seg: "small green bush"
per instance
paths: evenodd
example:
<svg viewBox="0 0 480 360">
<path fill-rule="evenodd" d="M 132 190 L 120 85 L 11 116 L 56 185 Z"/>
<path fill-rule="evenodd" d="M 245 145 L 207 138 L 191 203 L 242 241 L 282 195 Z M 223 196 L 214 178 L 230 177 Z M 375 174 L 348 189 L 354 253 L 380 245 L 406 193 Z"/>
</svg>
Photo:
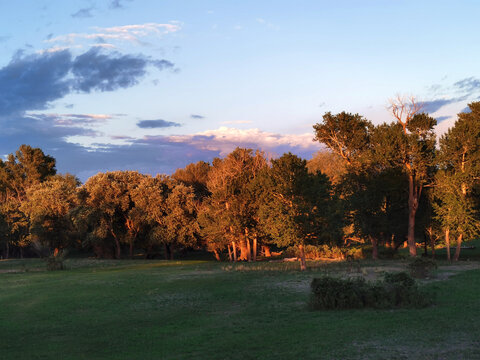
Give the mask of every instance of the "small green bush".
<svg viewBox="0 0 480 360">
<path fill-rule="evenodd" d="M 65 268 L 64 262 L 66 255 L 66 251 L 61 251 L 56 254 L 53 254 L 49 256 L 46 260 L 46 266 L 48 271 L 64 270 Z"/>
<path fill-rule="evenodd" d="M 404 307 L 424 307 L 431 304 L 434 301 L 432 295 L 420 290 L 417 285 L 414 279 L 410 277 L 407 273 L 400 273 L 392 274 L 386 273 L 383 281 L 371 282 L 367 282 L 363 278 L 351 279 L 340 279 L 327 276 L 313 279 L 311 286 L 312 294 L 310 304 L 312 308 L 316 310 L 335 309 L 381 308 L 380 309 Z"/>
<path fill-rule="evenodd" d="M 430 277 L 437 268 L 437 265 L 435 261 L 429 258 L 421 257 L 416 257 L 408 266 L 408 268 L 411 276 L 415 278 L 426 278 Z"/>
<path fill-rule="evenodd" d="M 311 304 L 314 309 L 342 309 L 359 308 L 363 307 L 363 303 L 362 296 L 365 291 L 366 282 L 362 278 L 354 279 L 340 279 L 327 276 L 313 279 L 311 284 L 312 296 Z"/>
<path fill-rule="evenodd" d="M 361 248 L 343 248 L 336 246 L 330 246 L 326 244 L 320 245 L 306 245 L 304 248 L 306 259 L 312 260 L 325 259 L 360 259 L 364 257 Z M 300 257 L 300 251 L 298 246 L 291 246 L 285 250 L 284 254 L 288 257 Z"/>
</svg>

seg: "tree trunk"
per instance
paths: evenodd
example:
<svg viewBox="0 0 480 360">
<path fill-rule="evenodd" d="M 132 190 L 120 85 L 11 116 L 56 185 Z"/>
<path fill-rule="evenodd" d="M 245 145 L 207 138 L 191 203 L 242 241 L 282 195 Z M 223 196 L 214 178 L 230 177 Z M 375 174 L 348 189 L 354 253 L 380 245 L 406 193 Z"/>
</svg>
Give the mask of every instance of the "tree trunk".
<svg viewBox="0 0 480 360">
<path fill-rule="evenodd" d="M 430 240 L 432 256 L 432 259 L 435 259 L 435 240 L 434 236 L 430 235 Z"/>
<path fill-rule="evenodd" d="M 454 261 L 458 261 L 459 259 L 459 258 L 461 247 L 463 236 L 462 232 L 458 237 L 457 240 L 456 250 L 455 253 L 454 257 Z"/>
<path fill-rule="evenodd" d="M 169 247 L 170 253 L 170 260 L 174 260 L 174 253 L 175 249 L 173 244 L 172 243 Z"/>
<path fill-rule="evenodd" d="M 257 254 L 257 235 L 255 234 L 253 241 L 253 261 L 256 262 Z"/>
<path fill-rule="evenodd" d="M 9 259 L 9 254 L 10 250 L 9 246 L 9 242 L 7 239 L 6 244 L 6 259 Z"/>
<path fill-rule="evenodd" d="M 375 260 L 379 259 L 378 258 L 378 242 L 376 238 L 372 236 L 369 236 L 372 244 L 372 258 Z"/>
<path fill-rule="evenodd" d="M 23 247 L 20 247 L 20 256 L 22 260 L 23 258 Z"/>
<path fill-rule="evenodd" d="M 249 236 L 249 231 L 247 227 L 245 227 L 244 232 L 246 245 L 247 247 L 247 261 L 250 262 L 251 262 L 251 246 Z"/>
<path fill-rule="evenodd" d="M 265 257 L 269 257 L 273 256 L 271 254 L 270 247 L 266 245 L 263 246 L 264 252 Z"/>
<path fill-rule="evenodd" d="M 234 262 L 237 262 L 237 254 L 235 241 L 232 241 L 232 246 L 234 258 Z"/>
<path fill-rule="evenodd" d="M 221 261 L 218 251 L 215 249 L 214 250 L 214 254 L 217 261 Z"/>
<path fill-rule="evenodd" d="M 449 261 L 451 260 L 450 251 L 450 245 L 449 234 L 450 232 L 448 227 L 445 231 L 445 239 L 447 254 L 447 260 Z"/>
<path fill-rule="evenodd" d="M 133 245 L 133 241 L 130 241 L 129 248 L 129 254 L 131 259 L 133 259 L 133 249 L 134 251 Z"/>
<path fill-rule="evenodd" d="M 165 242 L 163 245 L 164 245 L 164 256 L 165 260 L 168 260 L 169 259 L 168 254 L 168 246 Z"/>
<path fill-rule="evenodd" d="M 305 271 L 306 269 L 306 265 L 305 254 L 304 245 L 302 244 L 299 245 L 300 255 L 300 259 L 301 271 Z"/>
<path fill-rule="evenodd" d="M 233 261 L 232 254 L 230 247 L 230 245 L 227 245 L 228 253 L 229 257 L 229 261 L 231 262 Z"/>
<path fill-rule="evenodd" d="M 241 239 L 240 244 L 240 256 L 239 260 L 246 261 L 244 260 L 248 260 L 248 252 L 247 248 L 246 239 Z"/>
<path fill-rule="evenodd" d="M 419 196 L 418 191 L 415 187 L 413 174 L 409 174 L 409 196 L 408 203 L 409 207 L 408 228 L 408 233 L 407 240 L 409 248 L 409 252 L 410 256 L 414 257 L 417 255 L 415 237 L 415 217 L 418 205 Z"/>
<path fill-rule="evenodd" d="M 428 242 L 427 239 L 427 235 L 428 234 L 424 233 L 424 252 L 423 256 L 427 257 L 428 256 L 427 243 Z"/>
</svg>

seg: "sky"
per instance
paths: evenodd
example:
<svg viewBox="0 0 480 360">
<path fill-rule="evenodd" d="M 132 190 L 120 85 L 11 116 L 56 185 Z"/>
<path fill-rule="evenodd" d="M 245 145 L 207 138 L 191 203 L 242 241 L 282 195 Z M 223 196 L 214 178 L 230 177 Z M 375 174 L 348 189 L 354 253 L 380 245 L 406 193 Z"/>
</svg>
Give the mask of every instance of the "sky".
<svg viewBox="0 0 480 360">
<path fill-rule="evenodd" d="M 399 95 L 413 96 L 424 103 L 424 109 L 437 119 L 439 136 L 455 123 L 456 114 L 466 109 L 468 103 L 480 100 L 480 46 L 478 42 L 480 1 L 406 1 L 398 0 L 276 1 L 258 0 L 229 1 L 185 0 L 18 0 L 0 1 L 0 157 L 15 152 L 21 144 L 29 144 L 56 158 L 58 172 L 75 174 L 83 181 L 98 172 L 118 170 L 137 170 L 146 174 L 170 173 L 193 162 L 224 156 L 238 146 L 264 150 L 268 156 L 276 157 L 288 151 L 308 159 L 323 146 L 313 140 L 313 125 L 321 121 L 325 112 L 337 113 L 344 111 L 360 114 L 377 124 L 394 121 L 388 109 L 389 99 Z"/>
</svg>

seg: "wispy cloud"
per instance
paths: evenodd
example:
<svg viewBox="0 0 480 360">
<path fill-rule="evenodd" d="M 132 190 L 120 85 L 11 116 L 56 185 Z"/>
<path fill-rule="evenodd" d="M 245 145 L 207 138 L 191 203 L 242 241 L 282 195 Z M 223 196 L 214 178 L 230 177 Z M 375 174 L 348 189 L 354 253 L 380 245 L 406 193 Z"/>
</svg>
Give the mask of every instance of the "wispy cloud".
<svg viewBox="0 0 480 360">
<path fill-rule="evenodd" d="M 465 92 L 468 94 L 479 91 L 480 89 L 480 80 L 474 77 L 470 77 L 461 80 L 454 83 L 454 87 L 461 91 Z"/>
<path fill-rule="evenodd" d="M 71 13 L 71 17 L 76 18 L 89 18 L 93 16 L 92 12 L 94 8 L 92 7 L 88 7 L 90 8 L 84 8 L 80 9 L 76 12 L 72 14 Z"/>
<path fill-rule="evenodd" d="M 112 115 L 102 114 L 53 114 L 29 113 L 25 116 L 32 119 L 47 119 L 51 122 L 53 126 L 78 126 L 82 127 L 89 126 L 93 126 L 101 124 L 113 118 Z"/>
<path fill-rule="evenodd" d="M 59 42 L 71 45 L 82 40 L 93 41 L 97 43 L 99 39 L 103 39 L 102 43 L 107 43 L 107 41 L 123 41 L 138 44 L 146 44 L 142 39 L 151 36 L 160 36 L 177 32 L 182 28 L 179 22 L 171 22 L 169 23 L 154 23 L 136 24 L 111 27 L 94 27 L 90 33 L 73 33 L 57 36 L 44 41 L 48 43 L 55 43 Z"/>
<path fill-rule="evenodd" d="M 428 87 L 427 90 L 430 96 L 430 100 L 424 101 L 423 104 L 423 110 L 427 112 L 432 113 L 439 111 L 444 107 L 451 104 L 459 104 L 474 100 L 477 98 L 480 92 L 480 79 L 472 76 L 457 81 L 452 84 L 434 84 Z"/>
<path fill-rule="evenodd" d="M 157 119 L 159 120 L 143 120 L 138 122 L 137 125 L 140 128 L 164 128 L 175 127 L 179 127 L 182 125 L 181 124 L 174 122 L 168 121 L 161 119 Z"/>
<path fill-rule="evenodd" d="M 191 113 L 190 118 L 195 119 L 205 119 L 205 116 L 204 116 L 197 114 L 192 114 Z"/>
<path fill-rule="evenodd" d="M 121 0 L 111 0 L 109 6 L 110 9 L 122 9 L 124 8 L 123 1 Z"/>
<path fill-rule="evenodd" d="M 462 97 L 450 98 L 438 99 L 427 101 L 422 102 L 422 110 L 428 113 L 434 113 L 439 110 L 443 107 L 450 104 L 461 102 L 466 100 L 468 96 L 460 96 Z"/>
<path fill-rule="evenodd" d="M 279 26 L 272 23 L 263 18 L 259 17 L 254 20 L 258 23 L 270 29 L 275 30 L 279 30 L 280 28 Z"/>
</svg>

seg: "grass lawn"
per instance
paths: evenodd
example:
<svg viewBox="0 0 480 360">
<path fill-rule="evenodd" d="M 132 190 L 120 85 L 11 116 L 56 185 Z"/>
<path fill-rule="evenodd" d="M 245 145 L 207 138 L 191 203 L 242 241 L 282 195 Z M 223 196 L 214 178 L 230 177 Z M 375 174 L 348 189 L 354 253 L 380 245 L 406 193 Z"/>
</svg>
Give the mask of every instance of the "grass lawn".
<svg viewBox="0 0 480 360">
<path fill-rule="evenodd" d="M 426 309 L 329 311 L 313 312 L 308 309 L 309 281 L 322 273 L 345 274 L 351 271 L 373 277 L 385 270 L 400 270 L 406 267 L 406 261 L 363 261 L 354 267 L 346 263 L 319 264 L 304 274 L 294 270 L 299 264 L 245 264 L 236 268 L 226 264 L 204 261 L 100 261 L 89 259 L 67 260 L 68 271 L 46 272 L 42 260 L 16 260 L 0 261 L 0 359 L 11 359 L 480 359 L 480 264 L 475 261 L 465 261 L 453 266 L 442 265 L 437 279 L 423 284 L 437 291 L 437 305 Z"/>
</svg>

